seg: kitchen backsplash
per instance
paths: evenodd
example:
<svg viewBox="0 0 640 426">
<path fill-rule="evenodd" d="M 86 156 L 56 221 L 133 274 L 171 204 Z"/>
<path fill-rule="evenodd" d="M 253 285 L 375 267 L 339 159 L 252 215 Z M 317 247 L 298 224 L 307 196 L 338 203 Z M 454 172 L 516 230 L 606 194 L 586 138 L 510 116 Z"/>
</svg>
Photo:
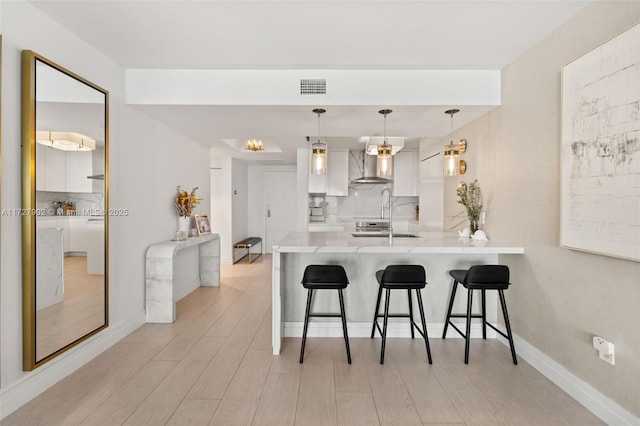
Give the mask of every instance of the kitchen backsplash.
<svg viewBox="0 0 640 426">
<path fill-rule="evenodd" d="M 342 219 L 347 219 L 359 217 L 379 218 L 381 213 L 382 199 L 381 192 L 384 186 L 380 185 L 362 185 L 357 188 L 349 188 L 349 197 L 335 197 L 327 196 L 324 200 L 328 203 L 327 210 L 327 214 Z M 419 202 L 419 197 L 393 197 L 393 219 L 415 219 L 416 207 Z M 386 207 L 387 194 L 385 194 L 384 198 Z M 385 208 L 385 217 L 388 217 L 388 212 Z"/>
<path fill-rule="evenodd" d="M 90 215 L 89 212 L 98 212 L 104 209 L 104 193 L 68 193 L 60 192 L 38 191 L 36 193 L 36 209 L 44 209 L 47 213 L 49 215 L 54 207 L 54 202 L 59 201 L 69 201 L 73 203 L 76 213 L 82 215 Z M 56 215 L 54 213 L 50 215 Z"/>
</svg>

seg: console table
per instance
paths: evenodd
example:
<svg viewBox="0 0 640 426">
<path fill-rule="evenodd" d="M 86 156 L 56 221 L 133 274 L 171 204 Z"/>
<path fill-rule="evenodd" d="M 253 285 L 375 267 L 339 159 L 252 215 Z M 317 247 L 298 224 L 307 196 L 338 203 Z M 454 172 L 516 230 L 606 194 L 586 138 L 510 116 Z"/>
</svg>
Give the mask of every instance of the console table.
<svg viewBox="0 0 640 426">
<path fill-rule="evenodd" d="M 167 241 L 151 245 L 146 251 L 146 323 L 171 323 L 175 321 L 176 317 L 175 270 L 175 260 L 177 252 L 191 247 L 198 246 L 199 258 L 198 257 L 200 286 L 220 286 L 220 238 L 218 234 L 206 234 L 201 236 L 188 238 L 184 241 Z"/>
</svg>

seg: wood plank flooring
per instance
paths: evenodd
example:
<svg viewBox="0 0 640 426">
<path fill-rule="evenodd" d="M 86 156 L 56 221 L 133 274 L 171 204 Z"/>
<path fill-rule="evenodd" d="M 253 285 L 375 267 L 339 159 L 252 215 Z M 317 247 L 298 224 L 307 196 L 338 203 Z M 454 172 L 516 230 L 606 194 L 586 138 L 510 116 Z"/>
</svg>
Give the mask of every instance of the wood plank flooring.
<svg viewBox="0 0 640 426">
<path fill-rule="evenodd" d="M 104 275 L 91 275 L 87 273 L 87 261 L 85 256 L 64 257 L 64 301 L 36 311 L 36 319 L 38 326 L 36 330 L 36 357 L 38 361 L 101 326 L 105 323 L 104 306 Z"/>
<path fill-rule="evenodd" d="M 464 345 L 461 339 L 441 340 L 437 335 L 430 338 L 434 365 L 427 364 L 423 340 L 388 339 L 384 366 L 379 365 L 380 339 L 350 338 L 353 364 L 347 365 L 343 338 L 308 339 L 304 364 L 298 364 L 300 339 L 286 338 L 280 356 L 271 356 L 271 257 L 263 256 L 250 265 L 223 266 L 221 288 L 201 287 L 178 303 L 177 321 L 173 324 L 149 324 L 145 325 L 2 421 L 3 426 L 65 425 L 451 425 L 602 425 L 601 421 L 521 359 L 517 367 L 512 364 L 508 348 L 494 340 L 472 341 L 470 365 L 463 364 Z"/>
</svg>

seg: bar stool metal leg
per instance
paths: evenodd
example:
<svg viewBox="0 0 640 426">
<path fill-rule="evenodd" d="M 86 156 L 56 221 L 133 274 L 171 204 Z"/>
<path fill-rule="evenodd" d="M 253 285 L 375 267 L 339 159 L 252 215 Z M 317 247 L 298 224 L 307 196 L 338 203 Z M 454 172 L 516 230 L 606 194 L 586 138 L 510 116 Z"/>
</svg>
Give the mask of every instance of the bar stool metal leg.
<svg viewBox="0 0 640 426">
<path fill-rule="evenodd" d="M 502 307 L 503 315 L 507 332 L 509 342 L 513 361 L 514 365 L 518 365 L 514 346 L 512 334 L 509 319 L 504 295 L 503 290 L 499 290 L 499 294 Z"/>
<path fill-rule="evenodd" d="M 432 360 L 428 336 L 424 311 L 422 299 L 420 290 L 416 288 L 417 297 L 420 313 L 423 333 L 423 337 L 425 341 L 426 348 L 428 359 L 429 364 L 432 364 Z"/>
<path fill-rule="evenodd" d="M 372 329 L 371 334 L 371 338 L 374 338 L 377 324 L 377 318 L 378 318 L 381 299 L 382 293 L 382 286 L 379 286 L 379 290 L 377 298 L 376 306 L 374 314 Z"/>
<path fill-rule="evenodd" d="M 351 358 L 349 342 L 348 338 L 346 318 L 345 314 L 343 294 L 342 289 L 338 289 L 339 297 L 341 317 L 343 330 L 343 334 L 345 342 L 347 355 L 348 363 L 351 364 Z"/>
<path fill-rule="evenodd" d="M 483 288 L 481 291 L 481 303 L 482 313 L 481 311 L 482 319 L 482 333 L 483 339 L 487 340 L 486 339 L 486 292 Z"/>
<path fill-rule="evenodd" d="M 386 289 L 385 297 L 385 301 L 384 320 L 382 334 L 382 343 L 380 360 L 380 364 L 384 364 L 384 359 L 386 340 L 387 328 L 389 313 L 390 293 L 390 289 Z"/>
<path fill-rule="evenodd" d="M 442 336 L 442 339 L 445 339 L 451 316 L 453 304 L 454 304 L 455 297 L 458 283 L 458 281 L 454 280 L 450 298 L 449 305 L 446 318 L 445 321 L 444 328 Z"/>
<path fill-rule="evenodd" d="M 410 323 L 411 338 L 414 339 L 415 337 L 414 333 L 413 318 L 412 295 L 410 288 L 408 291 L 408 295 L 409 315 L 410 320 L 409 325 Z"/>
<path fill-rule="evenodd" d="M 470 335 L 471 327 L 471 314 L 472 308 L 473 290 L 469 289 L 468 291 L 467 310 L 467 319 L 465 341 L 465 361 L 464 359 L 465 364 L 468 364 L 469 356 Z"/>
<path fill-rule="evenodd" d="M 310 310 L 312 299 L 313 289 L 308 289 L 308 293 L 306 309 L 304 323 L 302 341 L 299 362 L 303 363 L 306 339 L 308 327 Z"/>
</svg>

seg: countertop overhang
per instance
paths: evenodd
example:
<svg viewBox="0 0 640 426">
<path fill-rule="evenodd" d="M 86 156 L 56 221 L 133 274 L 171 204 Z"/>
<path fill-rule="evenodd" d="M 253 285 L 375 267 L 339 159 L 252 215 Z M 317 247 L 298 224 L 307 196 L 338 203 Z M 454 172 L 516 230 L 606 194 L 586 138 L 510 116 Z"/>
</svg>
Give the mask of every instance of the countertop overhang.
<svg viewBox="0 0 640 426">
<path fill-rule="evenodd" d="M 427 253 L 442 254 L 446 253 L 457 254 L 524 254 L 524 247 L 506 244 L 495 241 L 481 241 L 468 238 L 460 238 L 456 233 L 434 232 L 416 232 L 418 238 L 394 238 L 390 241 L 388 237 L 372 238 L 361 238 L 353 237 L 349 232 L 295 232 L 289 234 L 275 245 L 272 250 L 282 253 Z"/>
</svg>

